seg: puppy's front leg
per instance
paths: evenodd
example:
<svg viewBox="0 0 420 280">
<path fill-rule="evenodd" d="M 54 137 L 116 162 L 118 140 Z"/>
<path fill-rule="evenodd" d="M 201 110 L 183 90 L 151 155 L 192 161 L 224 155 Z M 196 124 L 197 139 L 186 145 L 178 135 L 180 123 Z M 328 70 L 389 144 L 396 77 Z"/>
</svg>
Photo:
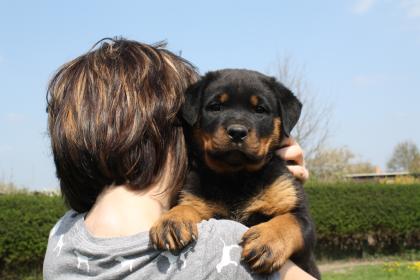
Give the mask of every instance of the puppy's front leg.
<svg viewBox="0 0 420 280">
<path fill-rule="evenodd" d="M 295 216 L 291 213 L 287 213 L 275 217 L 268 221 L 251 227 L 243 236 L 241 244 L 243 246 L 242 259 L 247 262 L 252 270 L 261 273 L 270 273 L 279 269 L 292 254 L 302 249 L 304 245 L 304 241 L 299 223 Z"/>
<path fill-rule="evenodd" d="M 154 224 L 150 230 L 150 239 L 153 245 L 157 248 L 163 250 L 177 251 L 182 249 L 197 238 L 198 233 L 197 229 L 197 225 L 200 221 L 209 219 L 216 215 L 225 214 L 222 206 L 205 200 L 197 196 L 187 193 L 183 193 L 179 204 L 161 216 L 161 218 Z"/>
</svg>

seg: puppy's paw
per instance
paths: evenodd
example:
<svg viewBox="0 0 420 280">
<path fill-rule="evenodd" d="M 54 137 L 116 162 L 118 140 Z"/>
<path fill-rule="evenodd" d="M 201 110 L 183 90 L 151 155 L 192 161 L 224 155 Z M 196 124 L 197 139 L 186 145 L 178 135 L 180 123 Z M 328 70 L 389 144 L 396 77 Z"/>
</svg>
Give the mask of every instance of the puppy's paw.
<svg viewBox="0 0 420 280">
<path fill-rule="evenodd" d="M 150 230 L 150 239 L 155 248 L 162 250 L 178 251 L 181 250 L 197 238 L 198 233 L 197 228 L 197 218 L 190 215 L 183 215 L 178 211 L 174 211 L 170 210 L 170 211 L 166 213 L 154 224 Z"/>
<path fill-rule="evenodd" d="M 242 256 L 242 260 L 246 262 L 252 270 L 258 273 L 272 273 L 272 272 L 280 269 L 280 268 L 290 256 L 292 254 L 290 245 L 286 242 L 288 242 L 280 232 L 278 232 L 271 227 L 269 221 L 252 227 L 246 232 L 242 238 L 241 245 L 243 247 Z"/>
</svg>

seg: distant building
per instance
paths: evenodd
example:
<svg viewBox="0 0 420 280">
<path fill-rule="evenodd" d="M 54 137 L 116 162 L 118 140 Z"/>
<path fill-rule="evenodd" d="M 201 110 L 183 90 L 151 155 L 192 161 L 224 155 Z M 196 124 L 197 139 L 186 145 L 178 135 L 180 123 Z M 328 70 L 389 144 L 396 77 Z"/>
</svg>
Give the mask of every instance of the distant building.
<svg viewBox="0 0 420 280">
<path fill-rule="evenodd" d="M 344 176 L 346 179 L 359 182 L 372 182 L 391 183 L 395 183 L 397 180 L 400 181 L 405 178 L 413 178 L 415 179 L 420 178 L 420 173 L 411 173 L 407 171 L 399 172 L 381 172 L 378 168 L 376 173 L 369 173 L 349 174 Z"/>
</svg>

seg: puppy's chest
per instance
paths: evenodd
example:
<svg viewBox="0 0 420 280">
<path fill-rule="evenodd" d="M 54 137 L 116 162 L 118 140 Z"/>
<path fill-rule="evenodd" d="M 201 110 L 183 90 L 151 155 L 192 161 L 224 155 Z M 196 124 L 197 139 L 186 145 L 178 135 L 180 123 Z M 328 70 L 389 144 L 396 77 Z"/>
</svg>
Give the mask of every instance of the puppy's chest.
<svg viewBox="0 0 420 280">
<path fill-rule="evenodd" d="M 214 217 L 235 220 L 248 226 L 250 226 L 267 221 L 276 215 L 282 214 L 292 210 L 298 202 L 298 187 L 292 177 L 288 175 L 283 162 L 280 159 L 274 158 L 266 167 L 257 172 L 251 173 L 246 172 L 229 175 L 224 175 L 212 173 L 202 169 L 194 169 L 189 173 L 186 186 L 184 192 L 189 193 L 216 209 Z"/>
<path fill-rule="evenodd" d="M 249 211 L 249 208 L 252 207 L 252 202 L 254 201 L 249 201 L 246 203 L 238 204 L 238 206 L 236 207 L 231 207 L 230 212 L 229 210 L 230 216 L 228 219 L 234 220 L 243 224 L 249 227 L 253 226 L 260 223 L 265 222 L 269 220 L 273 217 L 272 215 L 268 215 L 260 211 Z"/>
<path fill-rule="evenodd" d="M 216 215 L 216 218 L 221 218 L 235 220 L 247 226 L 251 226 L 269 220 L 271 216 L 264 214 L 263 211 L 258 211 L 252 210 L 256 204 L 260 203 L 259 198 L 263 196 L 268 186 L 263 182 L 256 180 L 242 180 L 239 178 L 234 181 L 225 181 L 216 183 L 208 182 L 201 185 L 202 190 L 201 194 L 205 200 L 216 202 L 222 208 L 221 215 Z"/>
</svg>

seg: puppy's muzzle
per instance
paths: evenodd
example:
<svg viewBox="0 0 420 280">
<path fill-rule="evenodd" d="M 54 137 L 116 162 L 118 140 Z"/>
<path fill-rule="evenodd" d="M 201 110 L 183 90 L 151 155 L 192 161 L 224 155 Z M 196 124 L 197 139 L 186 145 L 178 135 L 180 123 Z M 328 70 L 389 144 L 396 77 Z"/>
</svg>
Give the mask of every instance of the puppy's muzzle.
<svg viewBox="0 0 420 280">
<path fill-rule="evenodd" d="M 248 130 L 245 126 L 236 124 L 228 126 L 227 131 L 229 137 L 233 142 L 237 143 L 242 142 L 247 138 L 248 134 Z"/>
</svg>

